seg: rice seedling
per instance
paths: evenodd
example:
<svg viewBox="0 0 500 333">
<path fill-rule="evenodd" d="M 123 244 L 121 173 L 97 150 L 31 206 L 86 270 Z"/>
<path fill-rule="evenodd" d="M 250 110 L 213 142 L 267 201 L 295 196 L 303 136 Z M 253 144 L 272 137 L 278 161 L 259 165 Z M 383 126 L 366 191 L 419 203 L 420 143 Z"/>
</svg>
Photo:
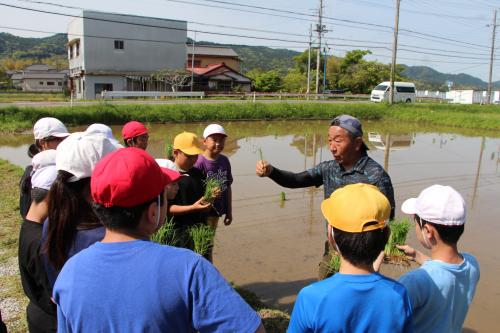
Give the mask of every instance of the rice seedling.
<svg viewBox="0 0 500 333">
<path fill-rule="evenodd" d="M 281 202 L 283 202 L 287 200 L 286 198 L 286 194 L 285 192 L 281 192 L 280 194 L 280 198 Z"/>
<path fill-rule="evenodd" d="M 167 159 L 171 160 L 172 161 L 174 160 L 174 156 L 173 151 L 174 151 L 173 144 L 169 143 L 167 144 L 166 145 L 165 150 Z"/>
<path fill-rule="evenodd" d="M 178 241 L 173 221 L 173 216 L 169 221 L 165 222 L 150 238 L 151 241 L 164 245 L 176 246 Z"/>
<path fill-rule="evenodd" d="M 260 147 L 258 148 L 259 156 L 261 161 L 264 161 L 263 153 L 261 148 Z"/>
<path fill-rule="evenodd" d="M 220 192 L 221 186 L 222 185 L 220 180 L 214 177 L 207 177 L 205 181 L 204 180 L 205 189 L 203 197 L 203 200 L 207 203 L 213 203 L 214 201 L 218 196 L 218 192 Z"/>
<path fill-rule="evenodd" d="M 384 250 L 385 254 L 385 261 L 389 263 L 399 263 L 406 262 L 405 254 L 403 252 L 396 248 L 396 245 L 404 245 L 406 241 L 407 235 L 410 229 L 411 225 L 407 218 L 404 218 L 398 221 L 394 220 L 389 222 L 390 234 L 389 239 L 386 245 Z"/>
<path fill-rule="evenodd" d="M 189 229 L 189 234 L 193 241 L 194 245 L 193 251 L 203 256 L 208 253 L 209 249 L 213 246 L 213 241 L 215 233 L 211 227 L 207 225 L 195 225 Z"/>
<path fill-rule="evenodd" d="M 338 272 L 340 268 L 340 257 L 339 253 L 335 251 L 331 251 L 330 254 L 331 257 L 329 262 L 328 263 L 328 275 L 332 275 Z"/>
</svg>

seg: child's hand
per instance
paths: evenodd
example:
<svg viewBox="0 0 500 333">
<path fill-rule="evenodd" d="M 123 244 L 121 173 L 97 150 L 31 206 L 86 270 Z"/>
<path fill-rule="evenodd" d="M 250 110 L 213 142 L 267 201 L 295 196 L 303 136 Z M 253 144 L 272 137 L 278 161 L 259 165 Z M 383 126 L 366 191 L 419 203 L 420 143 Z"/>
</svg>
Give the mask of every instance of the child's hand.
<svg viewBox="0 0 500 333">
<path fill-rule="evenodd" d="M 207 211 L 211 208 L 212 204 L 208 202 L 204 201 L 203 197 L 191 205 L 193 211 Z"/>
<path fill-rule="evenodd" d="M 256 162 L 256 172 L 257 176 L 262 177 L 268 177 L 272 171 L 273 170 L 273 166 L 266 161 L 260 160 Z"/>
<path fill-rule="evenodd" d="M 396 245 L 396 247 L 400 250 L 404 252 L 408 259 L 413 260 L 422 265 L 425 261 L 430 260 L 430 257 L 429 257 L 425 255 L 421 252 L 417 250 L 416 250 L 410 246 L 406 245 Z"/>
<path fill-rule="evenodd" d="M 224 222 L 223 220 L 225 226 L 229 226 L 232 222 L 233 216 L 232 218 L 232 214 L 228 213 L 226 213 L 224 220 Z"/>
</svg>

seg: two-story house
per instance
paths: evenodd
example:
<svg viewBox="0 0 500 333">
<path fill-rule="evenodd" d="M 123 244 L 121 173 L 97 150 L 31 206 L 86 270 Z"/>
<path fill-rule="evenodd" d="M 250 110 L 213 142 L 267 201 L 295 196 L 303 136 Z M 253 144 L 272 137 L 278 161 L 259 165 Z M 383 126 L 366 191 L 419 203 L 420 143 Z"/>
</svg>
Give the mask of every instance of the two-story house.
<svg viewBox="0 0 500 333">
<path fill-rule="evenodd" d="M 166 90 L 168 87 L 159 87 L 159 83 L 152 80 L 153 74 L 164 69 L 183 69 L 186 61 L 187 22 L 174 20 L 83 10 L 80 18 L 75 18 L 69 23 L 68 30 L 69 86 L 75 98 L 82 99 L 95 99 L 103 91 Z"/>
</svg>

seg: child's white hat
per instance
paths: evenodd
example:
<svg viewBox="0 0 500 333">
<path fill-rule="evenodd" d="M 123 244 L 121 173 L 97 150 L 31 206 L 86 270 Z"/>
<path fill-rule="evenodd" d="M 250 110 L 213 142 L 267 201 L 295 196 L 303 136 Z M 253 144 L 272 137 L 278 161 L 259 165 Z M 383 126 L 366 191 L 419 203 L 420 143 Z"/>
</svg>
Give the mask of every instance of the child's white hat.
<svg viewBox="0 0 500 333">
<path fill-rule="evenodd" d="M 31 182 L 32 188 L 39 188 L 49 190 L 57 175 L 56 164 L 56 150 L 51 149 L 40 152 L 33 157 L 32 162 L 33 170 L 31 176 Z"/>
<path fill-rule="evenodd" d="M 463 197 L 455 190 L 451 186 L 432 185 L 421 192 L 417 198 L 411 198 L 407 200 L 402 204 L 401 209 L 405 214 L 415 214 L 424 220 L 432 223 L 449 226 L 459 226 L 465 224 L 466 212 L 466 206 Z"/>
<path fill-rule="evenodd" d="M 220 134 L 226 136 L 227 136 L 224 129 L 221 125 L 217 124 L 211 124 L 207 126 L 204 131 L 203 134 L 204 139 L 206 139 L 211 135 L 216 134 Z"/>
</svg>

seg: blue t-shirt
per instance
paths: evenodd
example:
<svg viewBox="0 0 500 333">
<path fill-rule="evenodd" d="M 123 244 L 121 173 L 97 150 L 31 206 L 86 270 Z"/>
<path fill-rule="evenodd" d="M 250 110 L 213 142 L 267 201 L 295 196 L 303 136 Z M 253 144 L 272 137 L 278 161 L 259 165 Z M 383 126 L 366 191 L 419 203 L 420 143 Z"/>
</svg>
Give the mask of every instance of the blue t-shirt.
<svg viewBox="0 0 500 333">
<path fill-rule="evenodd" d="M 260 317 L 243 300 L 208 261 L 188 250 L 160 245 L 152 242 L 139 240 L 130 242 L 108 243 L 98 242 L 69 259 L 61 271 L 54 287 L 53 297 L 58 307 L 58 332 L 233 332 L 255 332 L 261 323 Z"/>
<path fill-rule="evenodd" d="M 428 260 L 418 269 L 411 271 L 400 277 L 399 281 L 407 287 L 414 313 L 414 324 L 415 332 L 461 332 L 462 327 L 469 307 L 472 301 L 480 275 L 479 266 L 476 258 L 469 254 L 463 252 L 464 261 L 460 264 L 450 264 L 435 260 Z"/>
<path fill-rule="evenodd" d="M 399 283 L 377 273 L 361 275 L 351 275 L 337 273 L 331 277 L 305 287 L 299 293 L 292 314 L 287 333 L 306 332 L 347 332 L 354 333 L 359 332 L 384 333 L 413 332 L 411 304 L 406 289 Z"/>
</svg>

